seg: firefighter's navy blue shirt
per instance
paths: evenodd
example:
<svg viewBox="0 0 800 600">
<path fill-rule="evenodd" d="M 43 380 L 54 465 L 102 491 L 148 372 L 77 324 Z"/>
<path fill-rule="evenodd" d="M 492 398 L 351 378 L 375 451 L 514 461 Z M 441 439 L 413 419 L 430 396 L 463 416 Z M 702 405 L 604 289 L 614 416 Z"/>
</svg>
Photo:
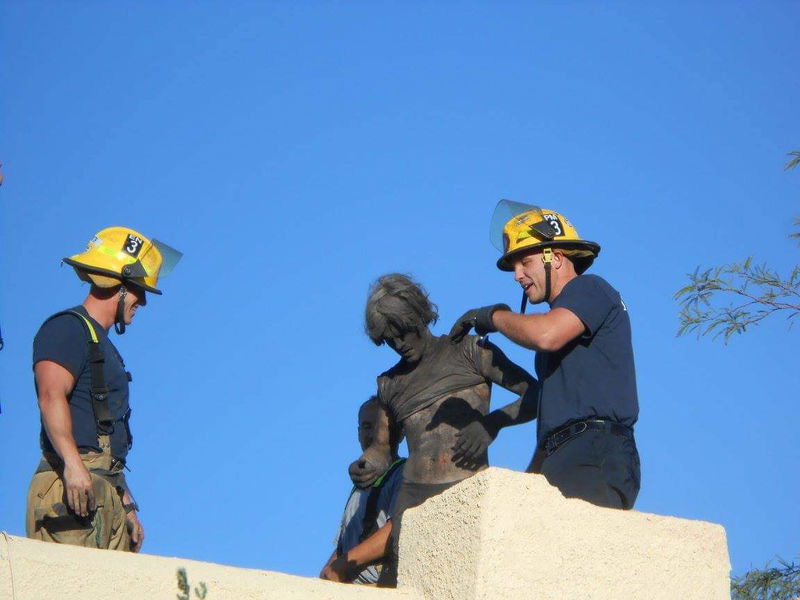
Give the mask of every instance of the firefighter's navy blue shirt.
<svg viewBox="0 0 800 600">
<path fill-rule="evenodd" d="M 571 422 L 594 418 L 603 418 L 632 427 L 638 418 L 638 402 L 629 315 L 619 293 L 601 277 L 594 275 L 581 275 L 568 282 L 551 304 L 551 309 L 566 308 L 579 317 L 586 327 L 584 333 L 557 352 L 537 352 L 535 364 L 541 388 L 538 418 L 538 441 L 542 440 L 555 430 Z"/>
<path fill-rule="evenodd" d="M 62 314 L 44 322 L 35 337 L 33 347 L 33 365 L 44 359 L 59 364 L 72 374 L 75 379 L 75 386 L 68 399 L 72 421 L 72 432 L 79 451 L 100 451 L 91 398 L 91 374 L 88 345 L 89 334 L 84 323 L 76 315 Z M 90 316 L 82 305 L 68 310 L 78 312 L 88 318 L 94 328 L 104 356 L 104 374 L 112 417 L 116 419 L 111 437 L 111 452 L 114 457 L 124 459 L 128 451 L 128 436 L 123 419 L 128 409 L 129 390 L 127 373 L 116 349 L 108 338 L 106 330 Z M 55 452 L 42 426 L 41 443 L 43 452 Z"/>
</svg>

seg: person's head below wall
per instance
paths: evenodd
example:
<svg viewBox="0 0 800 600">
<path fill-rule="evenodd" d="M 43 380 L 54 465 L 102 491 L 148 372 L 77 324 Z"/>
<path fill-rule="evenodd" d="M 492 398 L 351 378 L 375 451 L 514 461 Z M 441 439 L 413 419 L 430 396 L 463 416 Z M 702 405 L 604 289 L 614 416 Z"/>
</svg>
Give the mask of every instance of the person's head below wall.
<svg viewBox="0 0 800 600">
<path fill-rule="evenodd" d="M 436 305 L 431 302 L 425 289 L 408 275 L 391 273 L 380 277 L 370 286 L 365 313 L 365 332 L 377 346 L 406 333 L 415 332 L 421 335 L 434 323 L 439 319 Z"/>
<path fill-rule="evenodd" d="M 376 432 L 379 428 L 382 415 L 382 410 L 377 396 L 373 395 L 367 400 L 361 404 L 358 413 L 358 438 L 362 451 L 367 449 L 374 441 Z M 390 445 L 392 454 L 395 458 L 398 453 L 399 444 L 403 441 L 403 434 L 402 427 L 390 420 L 389 425 Z"/>
</svg>

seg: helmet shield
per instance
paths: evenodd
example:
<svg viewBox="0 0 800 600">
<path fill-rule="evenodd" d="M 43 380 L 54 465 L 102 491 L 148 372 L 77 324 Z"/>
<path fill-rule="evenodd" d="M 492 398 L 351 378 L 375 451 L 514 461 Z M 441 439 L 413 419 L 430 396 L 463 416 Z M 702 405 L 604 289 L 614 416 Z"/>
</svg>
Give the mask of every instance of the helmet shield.
<svg viewBox="0 0 800 600">
<path fill-rule="evenodd" d="M 158 279 L 167 276 L 182 257 L 182 253 L 162 242 L 154 239 L 145 243 L 135 262 L 125 266 L 122 270 L 122 275 L 145 289 L 154 293 L 161 294 L 157 287 Z"/>
<path fill-rule="evenodd" d="M 507 223 L 513 218 L 524 213 L 531 211 L 536 211 L 541 212 L 541 209 L 535 206 L 503 199 L 498 202 L 493 213 L 490 226 L 490 240 L 493 246 L 498 250 L 505 253 L 507 249 L 507 244 L 504 239 L 504 230 Z"/>
<path fill-rule="evenodd" d="M 170 274 L 173 269 L 183 256 L 183 253 L 158 240 L 154 239 L 153 244 L 160 253 L 162 258 L 162 262 L 159 272 L 159 277 L 164 277 Z"/>
</svg>

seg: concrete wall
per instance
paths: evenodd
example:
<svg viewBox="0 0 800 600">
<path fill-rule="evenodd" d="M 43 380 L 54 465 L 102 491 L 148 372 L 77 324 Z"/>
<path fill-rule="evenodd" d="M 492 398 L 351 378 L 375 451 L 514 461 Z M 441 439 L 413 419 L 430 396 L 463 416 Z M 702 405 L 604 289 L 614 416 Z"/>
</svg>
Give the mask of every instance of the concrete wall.
<svg viewBox="0 0 800 600">
<path fill-rule="evenodd" d="M 599 508 L 580 500 L 566 499 L 542 477 L 493 468 L 481 473 L 405 514 L 401 539 L 400 585 L 417 588 L 427 600 L 477 600 L 506 598 L 518 600 L 730 600 L 729 585 L 730 566 L 724 528 L 714 524 L 636 512 Z"/>
<path fill-rule="evenodd" d="M 208 587 L 207 600 L 419 600 L 413 591 L 371 589 L 361 586 L 339 584 L 273 572 L 244 569 L 190 560 L 80 548 L 41 542 L 0 534 L 0 600 L 174 600 L 178 592 L 176 574 L 178 567 L 185 567 L 191 584 L 195 586 L 202 580 Z"/>
<path fill-rule="evenodd" d="M 718 525 L 636 512 L 598 508 L 579 500 L 567 500 L 542 477 L 493 468 L 481 473 L 406 513 L 401 540 L 400 589 L 390 590 L 338 584 L 272 572 L 249 570 L 181 559 L 86 549 L 50 544 L 0 534 L 0 600 L 143 600 L 174 599 L 177 593 L 176 569 L 185 566 L 192 584 L 204 581 L 209 587 L 208 600 L 451 600 L 491 600 L 729 600 L 729 562 L 724 529 Z"/>
</svg>

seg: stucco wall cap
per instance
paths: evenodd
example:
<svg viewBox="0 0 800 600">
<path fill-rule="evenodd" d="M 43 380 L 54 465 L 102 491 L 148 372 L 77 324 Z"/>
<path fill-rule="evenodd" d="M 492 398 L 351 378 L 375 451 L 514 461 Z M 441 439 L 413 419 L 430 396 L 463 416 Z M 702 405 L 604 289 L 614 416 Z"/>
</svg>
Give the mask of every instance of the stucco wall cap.
<svg viewBox="0 0 800 600">
<path fill-rule="evenodd" d="M 208 600 L 419 600 L 412 590 L 391 590 L 340 584 L 280 573 L 239 568 L 198 561 L 141 554 L 89 549 L 41 542 L 4 534 L 0 535 L 0 600 L 172 600 L 177 596 L 176 572 L 179 567 L 185 567 L 191 584 L 196 586 L 201 580 L 208 585 Z"/>
<path fill-rule="evenodd" d="M 461 599 L 570 600 L 729 600 L 729 563 L 725 530 L 716 524 L 632 511 L 600 508 L 578 499 L 567 499 L 542 476 L 491 467 L 404 514 L 400 545 L 399 585 L 417 588 L 427 600 Z"/>
</svg>

